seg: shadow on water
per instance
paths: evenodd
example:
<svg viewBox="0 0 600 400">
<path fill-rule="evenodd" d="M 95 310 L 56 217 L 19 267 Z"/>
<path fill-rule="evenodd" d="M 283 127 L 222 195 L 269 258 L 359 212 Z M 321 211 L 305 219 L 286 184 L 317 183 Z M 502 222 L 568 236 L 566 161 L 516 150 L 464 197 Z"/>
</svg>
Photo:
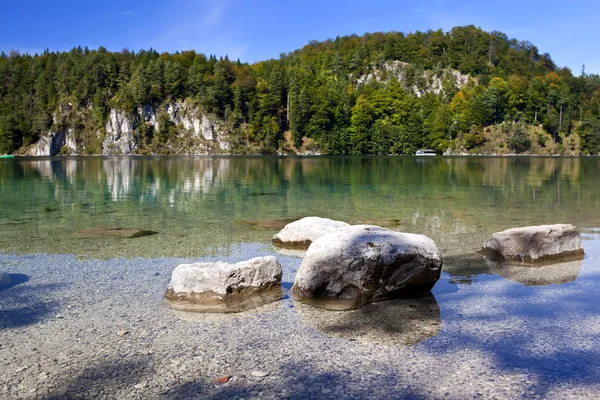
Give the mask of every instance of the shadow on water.
<svg viewBox="0 0 600 400">
<path fill-rule="evenodd" d="M 304 322 L 326 335 L 371 345 L 397 346 L 413 345 L 436 335 L 440 332 L 441 325 L 440 310 L 433 294 L 429 293 L 423 296 L 407 299 L 400 299 L 371 303 L 359 309 L 347 311 L 331 311 L 300 303 L 295 305 Z"/>
<path fill-rule="evenodd" d="M 526 373 L 532 377 L 529 390 L 538 395 L 544 396 L 553 389 L 564 384 L 594 385 L 598 383 L 598 361 L 600 357 L 600 348 L 596 345 L 600 339 L 600 308 L 598 304 L 598 294 L 600 290 L 600 274 L 596 271 L 582 266 L 585 260 L 565 262 L 537 267 L 516 264 L 491 262 L 478 255 L 469 254 L 447 258 L 444 268 L 451 276 L 470 277 L 466 283 L 444 274 L 442 280 L 454 281 L 459 290 L 448 295 L 438 298 L 444 319 L 443 345 L 429 342 L 424 348 L 436 354 L 451 354 L 468 349 L 485 352 L 495 363 L 496 370 L 502 373 Z"/>
<path fill-rule="evenodd" d="M 0 293 L 13 287 L 27 282 L 29 281 L 29 277 L 27 275 L 23 274 L 8 274 L 8 278 L 9 284 L 1 286 L 0 287 Z"/>
<path fill-rule="evenodd" d="M 189 380 L 177 379 L 161 393 L 158 398 L 174 400 L 209 399 L 256 398 L 260 392 L 272 394 L 279 398 L 294 399 L 347 398 L 374 398 L 373 387 L 366 387 L 357 380 L 357 375 L 351 370 L 322 371 L 310 361 L 293 362 L 284 362 L 270 367 L 278 379 L 256 379 L 250 376 L 236 381 L 231 381 L 226 384 L 216 384 L 205 378 Z M 112 398 L 127 397 L 136 392 L 144 399 L 144 383 L 141 388 L 135 387 L 139 382 L 150 381 L 156 372 L 152 358 L 148 357 L 137 357 L 131 360 L 114 359 L 86 368 L 80 375 L 43 399 L 54 400 L 76 398 L 94 398 L 103 397 Z M 400 378 L 393 373 L 384 373 L 374 378 L 372 384 L 376 387 L 394 393 L 394 398 L 411 400 L 425 398 L 425 394 L 420 389 L 403 383 Z"/>
<path fill-rule="evenodd" d="M 50 284 L 32 285 L 20 285 L 29 282 L 29 276 L 22 274 L 9 274 L 11 281 L 10 285 L 0 288 L 0 329 L 19 328 L 44 321 L 49 315 L 55 313 L 59 308 L 58 302 L 44 300 L 44 294 L 51 290 L 55 290 L 59 285 Z"/>
<path fill-rule="evenodd" d="M 48 400 L 53 400 L 79 398 L 85 399 L 92 398 L 97 398 L 103 394 L 111 393 L 111 397 L 118 395 L 120 390 L 126 389 L 127 393 L 120 393 L 121 397 L 135 390 L 134 385 L 145 377 L 150 375 L 154 372 L 149 363 L 149 359 L 145 357 L 137 357 L 129 360 L 117 359 L 86 368 L 83 372 L 65 387 L 58 389 L 56 393 L 51 394 L 43 399 Z"/>
</svg>

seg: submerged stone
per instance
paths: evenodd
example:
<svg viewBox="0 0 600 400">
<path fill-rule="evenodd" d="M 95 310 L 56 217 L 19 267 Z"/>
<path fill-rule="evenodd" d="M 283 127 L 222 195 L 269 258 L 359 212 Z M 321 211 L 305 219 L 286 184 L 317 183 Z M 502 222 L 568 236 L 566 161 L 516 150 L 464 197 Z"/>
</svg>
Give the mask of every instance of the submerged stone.
<svg viewBox="0 0 600 400">
<path fill-rule="evenodd" d="M 406 299 L 398 299 L 371 303 L 360 309 L 347 311 L 332 311 L 300 304 L 296 307 L 304 322 L 326 335 L 346 340 L 357 341 L 363 344 L 394 346 L 413 345 L 437 335 L 441 328 L 441 319 L 439 307 L 433 295 L 429 293 L 421 297 Z"/>
<path fill-rule="evenodd" d="M 80 239 L 91 239 L 114 238 L 136 238 L 158 234 L 158 232 L 133 228 L 112 227 L 108 226 L 101 227 L 95 227 L 80 231 L 72 235 L 73 238 Z"/>
<path fill-rule="evenodd" d="M 509 229 L 501 232 L 494 233 L 490 239 L 485 244 L 480 252 L 493 260 L 499 261 L 504 260 L 534 263 L 582 258 L 584 254 L 580 233 L 575 226 L 566 224 L 533 226 Z"/>
<path fill-rule="evenodd" d="M 200 312 L 213 312 L 224 313 L 245 311 L 281 299 L 282 295 L 281 285 L 282 269 L 275 257 L 270 256 L 254 258 L 234 264 L 223 262 L 184 264 L 177 266 L 174 270 L 165 296 L 170 306 L 176 310 Z"/>
<path fill-rule="evenodd" d="M 297 249 L 307 249 L 315 240 L 324 235 L 335 231 L 342 228 L 351 226 L 347 223 L 319 217 L 306 217 L 288 224 L 272 238 L 273 244 L 283 247 Z"/>
<path fill-rule="evenodd" d="M 279 230 L 283 228 L 288 224 L 297 221 L 303 217 L 292 217 L 288 218 L 271 218 L 249 219 L 245 219 L 237 221 L 242 224 L 249 225 L 252 229 L 257 230 Z"/>
<path fill-rule="evenodd" d="M 347 310 L 361 307 L 370 302 L 394 298 L 411 296 L 429 291 L 440 277 L 442 265 L 441 254 L 434 241 L 427 236 L 416 234 L 395 232 L 384 228 L 366 225 L 357 225 L 341 229 L 318 238 L 309 248 L 295 278 L 292 294 L 296 300 L 331 310 Z"/>
</svg>

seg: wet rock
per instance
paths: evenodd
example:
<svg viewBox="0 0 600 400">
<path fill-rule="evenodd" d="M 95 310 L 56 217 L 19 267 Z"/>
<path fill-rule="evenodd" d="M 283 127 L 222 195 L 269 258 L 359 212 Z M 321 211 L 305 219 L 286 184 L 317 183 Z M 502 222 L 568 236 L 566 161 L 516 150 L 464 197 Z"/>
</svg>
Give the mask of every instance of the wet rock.
<svg viewBox="0 0 600 400">
<path fill-rule="evenodd" d="M 269 256 L 256 258 L 234 264 L 229 264 L 224 262 L 185 264 L 177 266 L 173 273 L 165 296 L 170 306 L 177 310 L 203 312 L 238 312 L 248 310 L 281 299 L 282 295 L 281 285 L 282 269 L 275 257 Z"/>
<path fill-rule="evenodd" d="M 481 252 L 493 260 L 506 260 L 532 263 L 559 260 L 582 258 L 584 254 L 580 233 L 575 226 L 566 224 L 557 224 L 514 228 L 495 233 L 484 245 Z"/>
<path fill-rule="evenodd" d="M 296 308 L 304 322 L 321 332 L 329 336 L 346 340 L 359 342 L 366 345 L 400 346 L 413 345 L 437 335 L 441 329 L 441 319 L 439 307 L 433 295 L 429 293 L 421 297 L 406 299 L 398 299 L 371 303 L 360 309 L 347 311 L 332 311 L 301 304 Z"/>
<path fill-rule="evenodd" d="M 80 239 L 92 239 L 115 238 L 136 238 L 158 234 L 158 232 L 133 228 L 127 228 L 106 226 L 104 227 L 95 227 L 80 231 L 72 235 L 73 238 Z"/>
<path fill-rule="evenodd" d="M 8 286 L 12 284 L 12 280 L 10 275 L 8 273 L 2 272 L 0 270 L 0 287 L 3 287 Z"/>
<path fill-rule="evenodd" d="M 441 254 L 434 241 L 428 237 L 423 235 L 396 232 L 380 227 L 365 225 L 358 225 L 341 229 L 318 238 L 310 247 L 297 273 L 292 291 L 292 295 L 296 300 L 332 310 L 344 310 L 362 307 L 369 302 L 399 297 L 404 297 L 429 291 L 440 277 L 442 264 Z"/>
<path fill-rule="evenodd" d="M 278 233 L 273 237 L 272 241 L 275 245 L 288 248 L 301 249 L 307 249 L 313 241 L 324 235 L 349 226 L 351 226 L 344 222 L 331 220 L 331 219 L 316 217 L 306 217 L 288 224 Z"/>
</svg>

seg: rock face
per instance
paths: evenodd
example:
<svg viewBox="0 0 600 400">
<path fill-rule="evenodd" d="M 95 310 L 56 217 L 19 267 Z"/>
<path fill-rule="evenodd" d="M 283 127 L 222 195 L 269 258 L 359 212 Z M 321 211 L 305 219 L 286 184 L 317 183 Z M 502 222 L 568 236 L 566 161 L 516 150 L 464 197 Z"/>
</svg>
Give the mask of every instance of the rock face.
<svg viewBox="0 0 600 400">
<path fill-rule="evenodd" d="M 259 257 L 233 264 L 223 262 L 207 263 L 183 264 L 176 267 L 173 273 L 165 296 L 170 306 L 177 310 L 204 312 L 238 312 L 258 307 L 264 304 L 281 299 L 282 295 L 281 286 L 282 270 L 281 266 L 275 257 Z"/>
<path fill-rule="evenodd" d="M 297 249 L 307 249 L 315 240 L 324 235 L 335 231 L 341 228 L 349 227 L 350 225 L 344 222 L 331 220 L 331 219 L 316 217 L 306 217 L 288 224 L 278 233 L 272 239 L 273 244 L 283 247 Z"/>
<path fill-rule="evenodd" d="M 420 97 L 427 93 L 440 94 L 444 89 L 444 82 L 450 82 L 455 89 L 459 90 L 465 86 L 469 81 L 470 77 L 452 69 L 445 69 L 439 72 L 428 70 L 417 71 L 411 64 L 397 60 L 395 61 L 389 61 L 378 67 L 373 67 L 368 74 L 360 76 L 357 80 L 357 85 L 359 86 L 367 84 L 372 81 L 389 83 L 392 78 L 398 81 L 404 88 L 408 92 L 412 92 L 415 96 Z"/>
<path fill-rule="evenodd" d="M 3 287 L 11 285 L 12 281 L 12 280 L 10 276 L 8 273 L 2 272 L 0 270 L 0 288 Z"/>
<path fill-rule="evenodd" d="M 543 225 L 509 229 L 501 232 L 494 233 L 490 239 L 483 246 L 482 253 L 494 260 L 503 260 L 536 263 L 536 262 L 557 260 L 571 258 L 581 258 L 584 253 L 580 234 L 575 226 L 566 224 L 557 224 L 555 225 Z"/>
<path fill-rule="evenodd" d="M 91 239 L 114 238 L 135 238 L 157 234 L 157 232 L 133 228 L 109 227 L 96 227 L 88 229 L 73 234 L 72 237 L 78 239 Z"/>
<path fill-rule="evenodd" d="M 338 310 L 358 308 L 369 302 L 413 295 L 428 292 L 440 278 L 442 263 L 441 254 L 434 241 L 427 236 L 407 233 L 400 233 L 379 227 L 366 225 L 357 225 L 338 230 L 320 237 L 311 244 L 299 269 L 291 291 L 296 300 L 324 308 Z"/>
</svg>

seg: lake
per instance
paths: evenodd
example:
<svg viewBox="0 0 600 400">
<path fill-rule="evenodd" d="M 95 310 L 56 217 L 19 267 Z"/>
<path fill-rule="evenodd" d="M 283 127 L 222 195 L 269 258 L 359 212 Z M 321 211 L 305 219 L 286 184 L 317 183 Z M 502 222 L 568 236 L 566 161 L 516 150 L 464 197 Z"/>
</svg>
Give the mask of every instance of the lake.
<svg viewBox="0 0 600 400">
<path fill-rule="evenodd" d="M 299 393 L 318 397 L 332 379 L 336 384 L 369 389 L 365 392 L 349 392 L 349 398 L 369 394 L 384 397 L 392 392 L 418 398 L 513 397 L 597 397 L 600 391 L 598 379 L 600 327 L 600 158 L 512 157 L 97 157 L 19 158 L 0 161 L 0 268 L 24 275 L 22 283 L 0 293 L 0 338 L 14 344 L 0 348 L 17 355 L 28 351 L 16 338 L 59 335 L 52 324 L 61 323 L 67 338 L 74 325 L 85 331 L 93 314 L 114 332 L 124 319 L 126 328 L 136 334 L 136 327 L 150 336 L 144 343 L 167 360 L 178 357 L 196 368 L 185 351 L 172 352 L 179 342 L 160 342 L 166 331 L 184 338 L 211 360 L 236 356 L 238 365 L 253 365 L 259 357 L 280 375 L 265 387 L 267 392 L 291 389 L 302 379 L 315 384 L 300 386 Z M 173 313 L 158 305 L 172 269 L 179 262 L 202 259 L 234 261 L 259 255 L 277 255 L 284 268 L 284 288 L 289 289 L 301 259 L 280 253 L 270 245 L 271 238 L 286 222 L 304 216 L 320 216 L 353 223 L 369 223 L 400 231 L 426 234 L 435 240 L 445 256 L 442 277 L 428 298 L 405 302 L 384 302 L 344 314 L 317 310 L 286 299 L 257 314 L 228 316 L 218 320 Z M 570 222 L 581 229 L 586 255 L 583 260 L 533 268 L 519 265 L 501 266 L 486 262 L 477 252 L 493 232 L 513 227 Z M 72 381 L 93 383 L 78 375 L 87 363 L 102 365 L 96 354 L 114 346 L 115 357 L 130 348 L 103 336 L 80 346 L 79 366 L 64 376 L 59 394 L 94 395 L 74 387 Z M 157 231 L 157 235 L 133 239 L 74 239 L 73 233 L 95 226 L 121 226 Z M 290 354 L 308 354 L 316 366 L 304 375 L 288 370 Z M 204 380 L 229 371 L 216 361 L 210 361 Z M 336 375 L 349 359 L 357 360 L 360 377 L 347 373 Z M 250 396 L 254 387 L 239 384 L 239 392 L 214 392 L 226 395 Z M 153 369 L 168 368 L 163 360 L 152 359 Z M 68 314 L 81 300 L 86 304 L 79 313 Z M 12 310 L 40 309 L 34 316 Z M 386 351 L 369 350 L 371 345 L 386 347 Z M 114 321 L 115 310 L 126 316 Z M 124 387 L 115 384 L 114 396 Z M 298 344 L 287 342 L 290 333 Z M 371 362 L 377 369 L 362 368 Z"/>
</svg>

